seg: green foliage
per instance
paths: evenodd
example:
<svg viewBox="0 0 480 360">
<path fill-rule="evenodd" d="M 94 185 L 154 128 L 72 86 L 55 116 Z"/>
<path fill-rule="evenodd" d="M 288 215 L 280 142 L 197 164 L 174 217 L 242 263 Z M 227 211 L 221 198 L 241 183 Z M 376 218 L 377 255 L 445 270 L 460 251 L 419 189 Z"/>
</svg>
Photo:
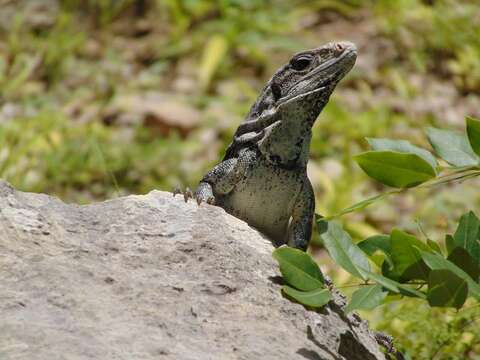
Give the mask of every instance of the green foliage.
<svg viewBox="0 0 480 360">
<path fill-rule="evenodd" d="M 21 189 L 32 191 L 51 192 L 82 202 L 91 200 L 90 196 L 111 197 L 126 193 L 129 188 L 141 194 L 163 182 L 163 186 L 174 186 L 172 175 L 175 171 L 181 177 L 175 158 L 188 148 L 177 146 L 182 140 L 175 136 L 168 139 L 154 139 L 140 128 L 127 135 L 97 123 L 91 123 L 72 125 L 65 117 L 58 114 L 45 113 L 29 119 L 22 119 L 4 124 L 0 133 L 0 177 L 15 184 Z M 131 135 L 134 139 L 128 148 L 123 144 Z M 87 196 L 82 193 L 80 189 L 89 190 Z M 162 164 L 157 161 L 158 157 L 163 159 Z M 68 189 L 78 189 L 73 194 Z"/>
<path fill-rule="evenodd" d="M 454 245 L 465 249 L 473 258 L 477 260 L 477 265 L 480 261 L 480 219 L 471 211 L 462 216 L 459 223 L 458 227 L 453 237 L 454 241 Z"/>
<path fill-rule="evenodd" d="M 370 285 L 359 289 L 352 294 L 352 298 L 345 310 L 346 313 L 356 310 L 372 310 L 381 304 L 382 304 L 388 293 L 384 291 L 381 285 L 377 284 L 378 285 Z"/>
<path fill-rule="evenodd" d="M 467 129 L 467 133 L 470 144 L 474 152 L 480 157 L 480 121 L 470 117 L 466 117 Z"/>
<path fill-rule="evenodd" d="M 430 307 L 428 303 L 412 299 L 408 301 L 389 302 L 377 309 L 375 314 L 362 312 L 363 316 L 373 315 L 370 320 L 376 322 L 376 329 L 380 331 L 387 331 L 397 339 L 396 348 L 412 359 L 419 360 L 457 360 L 474 359 L 479 350 L 480 334 L 477 330 L 478 326 L 477 320 L 480 315 L 480 307 L 467 305 L 458 311 L 435 307 Z"/>
<path fill-rule="evenodd" d="M 385 35 L 395 40 L 401 54 L 410 62 L 412 67 L 417 68 L 423 71 L 442 68 L 448 72 L 459 87 L 469 92 L 480 87 L 479 55 L 480 43 L 480 28 L 478 24 L 478 19 L 473 20 L 472 15 L 478 12 L 477 3 L 466 0 L 459 1 L 449 0 L 441 0 L 433 2 L 426 2 L 419 0 L 406 0 L 396 1 L 383 0 L 376 2 L 374 7 L 376 12 L 381 18 L 379 23 Z"/>
<path fill-rule="evenodd" d="M 428 282 L 429 291 L 428 289 L 427 299 L 430 306 L 445 307 L 452 307 L 459 309 L 463 306 L 467 298 L 468 292 L 468 286 L 466 281 L 449 270 L 444 269 L 442 270 L 432 270 L 429 275 Z"/>
<path fill-rule="evenodd" d="M 285 295 L 306 306 L 317 308 L 323 307 L 325 305 L 331 300 L 331 294 L 328 289 L 318 288 L 313 290 L 307 291 L 300 291 L 293 288 L 287 285 L 286 285 L 281 288 Z"/>
<path fill-rule="evenodd" d="M 422 260 L 418 250 L 431 251 L 431 250 L 427 245 L 411 235 L 397 229 L 394 229 L 390 236 L 390 257 L 392 260 L 393 268 L 394 270 L 389 271 L 389 276 L 395 278 L 405 280 L 421 279 L 426 280 L 428 277 L 428 270 Z"/>
<path fill-rule="evenodd" d="M 389 235 L 374 235 L 367 238 L 357 244 L 360 249 L 366 254 L 370 257 L 370 258 L 377 266 L 381 267 L 384 261 L 385 261 L 389 268 L 393 267 L 393 263 L 391 258 L 389 254 L 391 253 L 391 241 Z M 379 253 L 380 257 L 376 255 Z"/>
<path fill-rule="evenodd" d="M 477 263 L 480 256 L 462 262 L 462 249 L 467 253 L 468 242 L 460 243 L 447 259 L 414 236 L 398 230 L 393 230 L 390 236 L 380 236 L 363 240 L 361 246 L 354 244 L 349 234 L 334 222 L 327 222 L 319 217 L 317 225 L 324 244 L 333 260 L 353 276 L 361 279 L 372 285 L 356 291 L 347 307 L 347 311 L 358 309 L 372 309 L 384 302 L 388 294 L 395 294 L 426 299 L 431 306 L 461 308 L 469 295 L 480 300 L 479 269 Z M 327 301 L 326 291 L 319 291 L 323 286 L 323 277 L 318 266 L 309 255 L 299 250 L 287 247 L 282 247 L 274 251 L 274 257 L 279 262 L 281 272 L 286 282 L 297 290 L 287 287 L 282 290 L 290 297 L 307 306 L 323 306 Z M 383 271 L 383 275 L 371 271 L 368 260 L 379 248 L 385 255 L 385 263 L 389 271 Z M 408 285 L 428 286 L 426 291 L 419 291 Z M 382 262 L 379 267 L 385 269 Z M 383 240 L 387 244 L 379 244 Z M 461 229 L 467 225 L 460 225 Z"/>
<path fill-rule="evenodd" d="M 274 258 L 279 262 L 281 273 L 287 283 L 302 291 L 309 291 L 322 288 L 324 284 L 323 276 L 316 262 L 307 254 L 300 250 L 283 246 L 282 248 L 276 249 L 273 253 Z"/>
<path fill-rule="evenodd" d="M 358 309 L 372 309 L 384 302 L 387 296 L 396 294 L 424 299 L 433 307 L 448 307 L 461 308 L 469 295 L 480 300 L 480 220 L 471 210 L 461 217 L 454 236 L 446 235 L 448 258 L 444 257 L 440 244 L 430 239 L 426 239 L 426 243 L 403 231 L 395 229 L 388 235 L 379 235 L 367 238 L 356 245 L 350 235 L 338 224 L 316 215 L 317 226 L 320 237 L 332 260 L 353 276 L 362 279 L 368 286 L 353 293 L 352 298 L 347 307 L 347 311 Z M 427 151 L 404 141 L 384 139 L 368 139 L 373 150 L 359 155 L 355 159 L 367 174 L 386 185 L 403 187 L 419 185 L 436 177 L 437 160 Z M 275 251 L 274 256 L 279 261 L 282 273 L 289 285 L 305 291 L 310 291 L 323 288 L 321 283 L 316 279 L 304 275 L 314 270 L 321 274 L 319 269 L 308 255 L 296 250 L 285 247 Z M 457 134 L 449 131 L 431 128 L 428 132 L 430 142 L 440 157 L 456 166 L 465 166 L 467 150 L 475 145 L 476 137 Z M 297 301 L 306 305 L 312 304 L 313 295 L 287 289 L 283 290 Z M 469 163 L 470 167 L 457 169 L 452 167 L 454 174 L 469 172 L 470 177 L 480 175 L 477 165 L 479 159 L 471 152 L 475 163 Z M 361 209 L 377 201 L 382 196 L 376 196 L 353 205 L 341 212 L 338 216 Z M 381 274 L 372 270 L 368 258 L 381 270 Z M 467 118 L 467 126 L 471 131 L 473 119 Z M 419 285 L 427 290 L 415 289 L 409 285 Z M 428 178 L 421 178 L 422 174 L 426 173 L 429 168 Z M 442 184 L 442 180 L 436 179 L 436 184 Z M 378 258 L 378 251 L 382 256 Z"/>
<path fill-rule="evenodd" d="M 433 179 L 437 176 L 435 169 L 437 162 L 428 151 L 412 145 L 408 142 L 385 139 L 369 139 L 369 142 L 374 150 L 357 155 L 354 158 L 359 165 L 369 176 L 386 185 L 399 188 L 414 187 Z M 465 134 L 460 134 L 447 130 L 428 128 L 427 133 L 429 140 L 439 157 L 451 164 L 451 170 L 455 171 L 459 168 L 466 167 L 466 169 L 460 169 L 459 173 L 474 170 L 474 176 L 479 175 L 480 158 L 471 149 L 477 139 L 473 135 L 469 137 Z M 472 125 L 475 120 L 467 117 L 466 121 L 471 133 L 473 134 Z M 468 142 L 470 138 L 472 143 Z"/>
<path fill-rule="evenodd" d="M 428 139 L 439 156 L 453 166 L 460 167 L 478 165 L 480 160 L 473 152 L 468 141 L 467 136 L 452 131 L 433 128 L 429 128 L 427 131 Z"/>
<path fill-rule="evenodd" d="M 307 254 L 300 250 L 288 247 L 282 247 L 273 251 L 273 257 L 278 261 L 284 281 L 288 284 L 282 287 L 283 293 L 290 298 L 306 306 L 316 308 L 324 306 L 332 298 L 329 290 L 325 289 L 323 276 L 316 262 Z"/>
<path fill-rule="evenodd" d="M 395 152 L 393 151 L 370 151 L 355 156 L 354 159 L 369 176 L 387 185 L 398 188 L 403 188 L 412 187 L 422 183 L 435 177 L 435 169 L 426 161 L 416 154 Z"/>
<path fill-rule="evenodd" d="M 451 262 L 466 272 L 474 281 L 478 282 L 480 274 L 480 267 L 478 263 L 468 252 L 465 248 L 461 247 L 455 247 L 451 253 L 448 256 L 447 260 Z"/>
<path fill-rule="evenodd" d="M 241 1 L 225 1 L 217 2 L 204 0 L 187 2 L 175 0 L 161 2 L 160 7 L 166 13 L 168 22 L 172 31 L 172 37 L 166 40 L 162 45 L 162 56 L 175 57 L 194 52 L 201 52 L 204 60 L 201 69 L 204 89 L 214 72 L 231 69 L 236 60 L 235 53 L 240 53 L 247 58 L 263 64 L 267 61 L 267 56 L 263 50 L 270 47 L 298 49 L 298 44 L 290 40 L 285 35 L 290 27 L 293 20 L 292 16 L 286 17 L 281 15 L 291 8 L 287 1 L 277 1 L 274 6 L 269 2 L 255 0 Z M 212 21 L 201 21 L 210 14 L 216 14 Z M 192 29 L 196 30 L 186 36 L 187 31 Z M 212 65 L 206 70 L 208 61 Z M 227 48 L 232 50 L 228 53 L 224 52 Z M 205 39 L 207 39 L 207 46 L 205 47 Z"/>
<path fill-rule="evenodd" d="M 451 272 L 467 282 L 468 286 L 469 294 L 474 297 L 478 300 L 480 299 L 480 286 L 477 281 L 473 280 L 467 273 L 450 261 L 437 254 L 420 251 L 422 259 L 428 267 L 432 270 L 446 270 Z"/>
<path fill-rule="evenodd" d="M 425 298 L 425 293 L 416 290 L 411 287 L 402 284 L 394 280 L 387 277 L 373 272 L 368 272 L 368 279 L 376 282 L 381 285 L 388 290 L 393 294 L 400 294 L 405 296 L 412 297 Z"/>
<path fill-rule="evenodd" d="M 434 156 L 428 151 L 412 144 L 405 140 L 395 140 L 384 138 L 366 138 L 373 151 L 390 151 L 403 153 L 410 154 L 415 154 L 430 164 L 431 168 L 435 169 L 437 166 L 437 162 Z"/>
<path fill-rule="evenodd" d="M 352 275 L 365 279 L 367 279 L 366 272 L 370 271 L 368 259 L 356 244 L 354 244 L 349 234 L 344 231 L 341 226 L 333 222 L 328 222 L 321 220 L 316 223 L 324 245 L 335 262 L 341 266 Z"/>
</svg>

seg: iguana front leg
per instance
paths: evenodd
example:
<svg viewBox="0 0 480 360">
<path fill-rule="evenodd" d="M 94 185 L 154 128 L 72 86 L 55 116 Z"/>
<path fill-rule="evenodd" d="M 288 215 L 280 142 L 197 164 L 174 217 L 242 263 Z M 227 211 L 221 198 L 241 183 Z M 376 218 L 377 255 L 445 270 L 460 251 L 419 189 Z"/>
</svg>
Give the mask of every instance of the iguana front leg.
<svg viewBox="0 0 480 360">
<path fill-rule="evenodd" d="M 253 165 L 256 156 L 253 151 L 243 151 L 238 158 L 232 158 L 222 162 L 216 166 L 209 172 L 204 177 L 200 182 L 198 187 L 194 195 L 198 203 L 205 202 L 211 204 L 215 204 L 215 196 L 227 194 L 232 191 L 235 186 L 244 176 L 249 166 Z"/>
<path fill-rule="evenodd" d="M 300 249 L 306 251 L 311 237 L 312 229 L 312 224 L 315 208 L 315 198 L 311 183 L 306 176 L 301 190 L 294 204 L 293 211 L 288 234 L 288 246 Z"/>
<path fill-rule="evenodd" d="M 235 184 L 236 183 L 232 177 L 238 159 L 233 158 L 222 162 L 214 167 L 213 169 L 206 174 L 200 182 L 195 192 L 194 196 L 198 204 L 202 202 L 206 202 L 210 204 L 215 204 L 215 194 L 223 194 L 228 193 Z"/>
</svg>

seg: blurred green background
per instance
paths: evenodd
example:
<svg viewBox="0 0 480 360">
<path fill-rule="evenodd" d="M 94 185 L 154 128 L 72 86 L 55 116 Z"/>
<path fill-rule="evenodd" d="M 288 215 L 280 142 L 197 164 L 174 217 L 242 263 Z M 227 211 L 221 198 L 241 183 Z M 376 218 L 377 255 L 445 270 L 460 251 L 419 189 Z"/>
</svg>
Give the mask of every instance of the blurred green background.
<svg viewBox="0 0 480 360">
<path fill-rule="evenodd" d="M 220 159 L 235 129 L 272 73 L 296 51 L 318 46 L 330 40 L 349 40 L 356 43 L 360 53 L 355 68 L 341 83 L 315 125 L 309 172 L 317 197 L 317 212 L 328 216 L 385 188 L 367 178 L 352 160 L 353 155 L 367 148 L 365 137 L 405 138 L 418 145 L 429 147 L 422 129 L 429 125 L 462 130 L 465 115 L 480 117 L 480 5 L 479 1 L 421 0 L 318 0 L 312 1 L 210 0 L 0 0 L 0 176 L 22 190 L 54 194 L 68 202 L 86 203 L 154 189 L 170 190 L 177 185 L 194 187 L 203 174 Z M 469 209 L 480 211 L 479 181 L 470 182 L 431 190 L 416 190 L 389 199 L 343 219 L 345 227 L 358 239 L 376 233 L 386 232 L 396 227 L 435 239 L 453 228 L 460 214 Z M 394 334 L 399 348 L 416 354 L 415 359 L 479 359 L 480 331 L 475 321 L 480 311 L 454 315 L 447 310 L 432 310 L 414 299 L 400 304 L 391 304 L 367 315 L 375 327 Z M 318 251 L 322 269 L 333 274 L 339 284 L 349 282 L 345 274 L 336 272 L 322 252 Z"/>
</svg>

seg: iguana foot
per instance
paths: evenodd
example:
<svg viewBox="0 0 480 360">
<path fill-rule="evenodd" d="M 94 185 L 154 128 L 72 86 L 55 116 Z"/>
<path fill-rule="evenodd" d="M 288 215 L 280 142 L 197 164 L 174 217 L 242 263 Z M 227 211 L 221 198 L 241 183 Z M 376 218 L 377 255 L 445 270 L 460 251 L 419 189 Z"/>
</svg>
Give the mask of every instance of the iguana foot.
<svg viewBox="0 0 480 360">
<path fill-rule="evenodd" d="M 198 205 L 201 205 L 202 202 L 206 202 L 207 204 L 214 205 L 215 203 L 215 198 L 212 196 L 206 197 L 200 196 L 196 194 L 195 197 L 196 200 Z"/>
<path fill-rule="evenodd" d="M 401 360 L 405 360 L 405 358 L 403 354 L 394 347 L 393 342 L 393 337 L 384 333 L 380 332 L 375 332 L 374 335 L 375 339 L 377 343 L 385 348 L 388 354 L 390 354 L 394 355 L 396 359 Z"/>
<path fill-rule="evenodd" d="M 201 182 L 195 192 L 194 196 L 196 200 L 198 205 L 199 205 L 203 202 L 205 202 L 211 205 L 215 205 L 215 197 L 213 193 L 211 185 L 205 182 Z"/>
</svg>

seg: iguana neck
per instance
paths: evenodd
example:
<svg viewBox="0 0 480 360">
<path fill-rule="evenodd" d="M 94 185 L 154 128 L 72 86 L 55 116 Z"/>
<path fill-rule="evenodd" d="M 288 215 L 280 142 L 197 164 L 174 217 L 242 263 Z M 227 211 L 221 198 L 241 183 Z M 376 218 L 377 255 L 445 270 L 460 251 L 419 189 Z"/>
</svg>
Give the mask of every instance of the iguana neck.
<svg viewBox="0 0 480 360">
<path fill-rule="evenodd" d="M 304 168 L 308 162 L 312 132 L 312 126 L 323 108 L 326 102 L 321 101 L 317 98 L 313 98 L 291 104 L 282 111 L 279 111 L 276 117 L 278 120 L 266 128 L 264 136 L 258 143 L 258 147 L 260 151 L 266 158 L 270 162 L 277 166 L 284 168 Z M 314 103 L 305 104 L 305 101 L 314 101 Z"/>
</svg>

